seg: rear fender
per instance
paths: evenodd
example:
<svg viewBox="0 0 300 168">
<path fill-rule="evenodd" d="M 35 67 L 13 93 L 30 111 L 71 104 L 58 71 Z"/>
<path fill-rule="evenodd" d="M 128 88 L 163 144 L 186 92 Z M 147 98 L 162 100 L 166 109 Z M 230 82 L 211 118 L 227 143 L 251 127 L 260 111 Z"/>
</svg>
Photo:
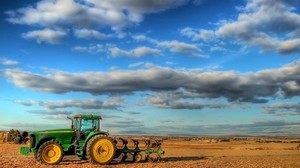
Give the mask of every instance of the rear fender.
<svg viewBox="0 0 300 168">
<path fill-rule="evenodd" d="M 108 133 L 106 132 L 92 131 L 91 131 L 87 137 L 84 144 L 84 148 L 85 148 L 89 140 L 93 137 L 97 135 L 108 136 Z"/>
<path fill-rule="evenodd" d="M 93 136 L 98 135 L 108 136 L 108 133 L 106 132 L 92 131 L 88 134 L 88 135 L 85 141 L 86 144 Z"/>
</svg>

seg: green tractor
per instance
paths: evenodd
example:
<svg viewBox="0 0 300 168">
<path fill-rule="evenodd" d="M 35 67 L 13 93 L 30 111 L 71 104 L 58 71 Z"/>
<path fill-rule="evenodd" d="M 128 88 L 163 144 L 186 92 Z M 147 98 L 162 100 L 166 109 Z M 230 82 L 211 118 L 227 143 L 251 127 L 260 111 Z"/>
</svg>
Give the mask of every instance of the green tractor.
<svg viewBox="0 0 300 168">
<path fill-rule="evenodd" d="M 110 164 L 114 159 L 117 161 L 125 161 L 130 154 L 135 162 L 140 162 L 143 158 L 146 160 L 160 160 L 164 152 L 161 147 L 161 141 L 145 139 L 145 146 L 142 148 L 139 147 L 139 140 L 131 139 L 130 141 L 134 142 L 134 147 L 130 149 L 128 146 L 128 140 L 123 138 L 110 138 L 108 132 L 101 131 L 101 116 L 93 115 L 87 115 L 77 114 L 73 118 L 67 117 L 72 121 L 71 128 L 65 129 L 48 130 L 31 132 L 30 135 L 30 147 L 21 147 L 19 152 L 23 155 L 27 155 L 30 153 L 34 153 L 35 159 L 42 163 L 51 165 L 60 163 L 65 155 L 77 155 L 82 160 L 86 160 L 96 164 Z"/>
</svg>

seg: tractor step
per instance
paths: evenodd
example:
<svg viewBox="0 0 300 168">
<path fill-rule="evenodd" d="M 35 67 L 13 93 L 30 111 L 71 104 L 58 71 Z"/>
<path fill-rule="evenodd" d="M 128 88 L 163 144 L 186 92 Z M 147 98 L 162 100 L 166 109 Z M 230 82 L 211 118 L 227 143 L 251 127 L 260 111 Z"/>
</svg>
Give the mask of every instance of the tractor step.
<svg viewBox="0 0 300 168">
<path fill-rule="evenodd" d="M 83 157 L 83 153 L 84 149 L 83 151 L 83 146 L 76 146 L 75 148 L 75 152 L 78 157 Z"/>
</svg>

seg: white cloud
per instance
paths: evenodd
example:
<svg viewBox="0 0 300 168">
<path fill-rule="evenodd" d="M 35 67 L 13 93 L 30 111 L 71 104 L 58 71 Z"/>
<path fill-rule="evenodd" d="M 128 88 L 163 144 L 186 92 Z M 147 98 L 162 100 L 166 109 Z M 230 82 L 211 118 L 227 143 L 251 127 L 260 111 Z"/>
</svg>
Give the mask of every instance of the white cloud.
<svg viewBox="0 0 300 168">
<path fill-rule="evenodd" d="M 138 47 L 129 51 L 123 50 L 117 47 L 108 48 L 113 58 L 114 57 L 122 56 L 129 57 L 141 57 L 149 55 L 153 55 L 160 56 L 161 54 L 160 50 L 147 47 L 143 46 L 142 47 Z"/>
<path fill-rule="evenodd" d="M 61 30 L 43 29 L 44 30 L 29 31 L 31 32 L 23 33 L 22 36 L 23 38 L 28 39 L 36 40 L 39 43 L 45 43 L 56 44 L 60 42 L 61 38 L 67 35 L 67 33 L 66 32 Z"/>
<path fill-rule="evenodd" d="M 283 41 L 279 43 L 277 47 L 278 47 L 277 51 L 283 54 L 299 53 L 300 53 L 300 38 L 296 38 L 298 39 L 292 39 Z"/>
<path fill-rule="evenodd" d="M 105 51 L 104 46 L 100 44 L 95 44 L 97 45 L 85 46 L 77 46 L 73 47 L 73 51 L 84 53 L 95 54 L 97 54 Z"/>
<path fill-rule="evenodd" d="M 73 0 L 42 0 L 37 2 L 35 6 L 30 6 L 16 10 L 5 12 L 9 15 L 8 21 L 15 24 L 36 25 L 53 28 L 54 27 L 61 27 L 84 28 L 109 26 L 116 30 L 132 23 L 138 23 L 142 21 L 145 14 L 160 12 L 168 9 L 177 7 L 188 2 L 188 0 L 134 0 L 94 0 L 77 1 Z"/>
<path fill-rule="evenodd" d="M 215 39 L 216 37 L 215 32 L 211 30 L 200 29 L 199 32 L 197 32 L 193 29 L 189 27 L 187 27 L 181 30 L 180 31 L 181 34 L 190 38 L 194 41 L 198 41 L 200 40 L 207 41 L 211 41 Z"/>
<path fill-rule="evenodd" d="M 135 63 L 128 65 L 129 68 L 135 68 L 140 67 L 145 65 L 145 62 L 139 62 Z"/>
<path fill-rule="evenodd" d="M 300 103 L 276 103 L 278 104 L 273 104 L 264 106 L 264 111 L 262 112 L 268 114 L 281 115 L 300 115 Z"/>
<path fill-rule="evenodd" d="M 171 52 L 181 55 L 185 56 L 200 57 L 207 57 L 202 54 L 201 55 L 201 50 L 195 45 L 177 41 L 178 40 L 174 40 L 172 41 L 165 41 L 159 42 L 158 41 L 157 46 L 170 51 Z"/>
<path fill-rule="evenodd" d="M 8 21 L 15 24 L 39 25 L 43 26 L 47 26 L 65 24 L 73 21 L 73 19 L 76 19 L 79 12 L 83 10 L 82 6 L 80 4 L 76 3 L 72 0 L 55 0 L 57 1 L 49 0 L 44 0 L 37 2 L 36 6 L 30 6 L 23 8 L 21 8 L 15 11 L 8 11 L 7 13 L 9 16 Z"/>
<path fill-rule="evenodd" d="M 63 30 L 74 30 L 73 34 L 76 38 L 85 39 L 105 39 L 111 37 L 123 38 L 128 34 L 123 32 L 123 27 L 135 25 L 143 21 L 145 15 L 147 14 L 160 12 L 186 4 L 188 0 L 122 0 L 82 0 L 40 0 L 34 5 L 5 12 L 8 16 L 7 21 L 13 24 L 19 24 L 40 27 L 41 30 L 30 31 L 22 34 L 22 38 L 35 40 L 39 43 L 44 43 L 55 44 L 59 43 L 62 37 L 68 35 L 68 32 Z M 103 34 L 100 30 L 106 29 L 110 28 L 113 33 L 109 34 Z"/>
<path fill-rule="evenodd" d="M 75 29 L 74 32 L 75 37 L 79 38 L 80 39 L 98 39 L 100 40 L 108 38 L 109 36 L 100 32 L 96 30 L 90 29 Z"/>
<path fill-rule="evenodd" d="M 138 34 L 140 35 L 130 35 L 133 39 L 139 42 L 141 41 L 145 41 L 155 45 L 160 48 L 164 50 L 167 50 L 173 53 L 185 56 L 198 57 L 207 57 L 207 56 L 202 54 L 200 49 L 195 44 L 191 44 L 175 40 L 169 41 L 159 41 L 142 34 Z M 124 52 L 123 54 L 125 54 Z"/>
<path fill-rule="evenodd" d="M 135 40 L 139 42 L 142 41 L 147 41 L 147 42 L 155 44 L 159 42 L 158 41 L 152 38 L 147 37 L 146 35 L 140 34 L 138 35 L 131 35 L 131 37 Z"/>
<path fill-rule="evenodd" d="M 41 117 L 44 119 L 45 119 L 49 120 L 47 119 L 60 120 L 60 119 L 63 120 L 67 120 L 65 119 L 71 115 L 65 114 L 59 114 L 53 115 L 45 114 Z"/>
<path fill-rule="evenodd" d="M 290 0 L 286 1 L 260 0 L 249 0 L 245 7 L 239 7 L 240 12 L 236 20 L 223 20 L 219 21 L 215 30 L 209 30 L 201 29 L 198 31 L 189 27 L 185 28 L 180 31 L 183 35 L 192 39 L 193 41 L 202 40 L 207 42 L 212 40 L 221 39 L 230 39 L 236 41 L 242 45 L 255 46 L 259 46 L 262 51 L 274 50 L 280 54 L 291 54 L 300 53 L 300 15 L 296 11 L 294 6 L 299 5 L 299 1 L 294 1 Z"/>
<path fill-rule="evenodd" d="M 64 119 L 66 119 L 66 116 L 73 114 L 74 113 L 70 111 L 60 110 L 52 110 L 46 109 L 48 110 L 32 110 L 26 111 L 33 114 L 38 114 L 42 115 L 53 116 L 60 115 L 65 116 Z M 25 103 L 27 102 L 22 102 Z"/>
<path fill-rule="evenodd" d="M 95 99 L 74 100 L 52 101 L 38 101 L 34 100 L 24 101 L 16 101 L 17 104 L 21 104 L 27 106 L 33 106 L 38 105 L 44 107 L 48 109 L 57 109 L 64 108 L 75 107 L 83 109 L 116 109 L 120 107 L 124 100 L 120 97 L 111 97 L 104 101 Z M 37 114 L 46 113 L 52 113 L 48 110 L 46 111 L 42 110 L 44 111 L 30 111 L 33 113 L 39 113 Z M 55 111 L 51 114 L 66 114 L 66 112 L 64 111 Z"/>
<path fill-rule="evenodd" d="M 114 9 L 118 10 L 123 9 L 127 9 L 129 13 L 129 15 L 132 14 L 144 14 L 160 12 L 165 10 L 179 6 L 184 4 L 188 2 L 188 0 L 163 0 L 165 1 L 157 0 L 121 0 L 123 1 L 117 0 L 105 0 L 101 1 L 93 0 L 87 0 L 92 3 L 97 7 L 101 8 L 105 7 L 109 9 Z M 133 16 L 128 16 L 131 17 L 135 17 Z"/>
<path fill-rule="evenodd" d="M 165 62 L 165 64 L 171 66 L 171 65 L 175 65 L 176 63 L 170 61 L 166 61 L 168 62 Z"/>
<path fill-rule="evenodd" d="M 216 32 L 220 36 L 227 38 L 235 38 L 246 44 L 251 45 L 259 45 L 263 51 L 268 50 L 275 49 L 278 53 L 283 54 L 299 53 L 299 41 L 298 37 L 300 30 L 300 15 L 296 13 L 293 8 L 293 4 L 299 2 L 293 1 L 274 1 L 268 0 L 264 1 L 258 0 L 250 0 L 244 9 L 243 13 L 240 13 L 238 19 L 235 21 L 227 23 L 220 27 Z M 289 33 L 290 37 L 285 35 Z"/>
<path fill-rule="evenodd" d="M 133 63 L 128 65 L 129 68 L 142 68 L 140 69 L 145 68 L 150 68 L 155 67 L 155 65 L 149 62 L 136 62 L 138 63 Z"/>
<path fill-rule="evenodd" d="M 162 92 L 155 94 L 151 95 L 147 100 L 152 106 L 161 108 L 178 109 L 183 109 L 196 110 L 194 109 L 200 110 L 204 108 L 223 108 L 227 107 L 227 105 L 222 103 L 215 103 L 217 102 L 212 103 L 208 102 L 203 102 L 200 100 L 193 100 L 189 98 L 194 98 L 201 97 L 201 95 L 194 93 L 190 93 L 186 91 L 181 89 L 178 90 L 173 92 Z M 186 100 L 181 100 L 184 99 Z"/>
<path fill-rule="evenodd" d="M 0 58 L 0 62 L 2 65 L 11 66 L 17 65 L 20 63 L 18 61 L 10 60 L 6 58 Z"/>
<path fill-rule="evenodd" d="M 212 45 L 214 46 L 210 46 L 210 51 L 215 52 L 224 52 L 229 51 L 225 48 L 217 45 Z"/>
<path fill-rule="evenodd" d="M 270 97 L 277 98 L 279 90 L 285 99 L 300 95 L 300 61 L 291 63 L 277 69 L 271 69 L 261 70 L 256 72 L 242 73 L 231 71 L 216 71 L 212 70 L 208 71 L 182 70 L 166 68 L 167 67 L 148 66 L 147 69 L 137 70 L 129 70 L 106 72 L 96 72 L 74 73 L 59 71 L 52 71 L 45 74 L 36 74 L 18 69 L 6 69 L 2 71 L 3 75 L 18 87 L 31 89 L 44 92 L 53 93 L 80 92 L 86 92 L 95 95 L 121 93 L 128 93 L 138 91 L 175 91 L 179 89 L 184 89 L 188 92 L 183 95 L 191 95 L 201 98 L 224 98 L 230 101 L 261 103 L 266 103 Z"/>
</svg>

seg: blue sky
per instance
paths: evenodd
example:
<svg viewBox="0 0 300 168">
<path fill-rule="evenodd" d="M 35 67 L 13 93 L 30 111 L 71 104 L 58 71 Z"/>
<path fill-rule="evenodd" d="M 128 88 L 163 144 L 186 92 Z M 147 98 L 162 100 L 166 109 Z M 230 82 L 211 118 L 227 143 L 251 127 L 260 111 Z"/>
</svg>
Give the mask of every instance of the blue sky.
<svg viewBox="0 0 300 168">
<path fill-rule="evenodd" d="M 237 134 L 258 135 L 292 135 L 299 134 L 300 124 L 300 105 L 299 101 L 300 89 L 300 27 L 299 0 L 250 0 L 246 1 L 232 0 L 219 1 L 215 0 L 78 0 L 46 0 L 26 1 L 1 1 L 1 7 L 0 75 L 1 89 L 0 104 L 0 130 L 8 130 L 12 128 L 24 130 L 36 130 L 68 127 L 69 123 L 66 116 L 82 113 L 102 114 L 103 118 L 103 129 L 115 134 L 204 135 L 233 135 Z"/>
</svg>

